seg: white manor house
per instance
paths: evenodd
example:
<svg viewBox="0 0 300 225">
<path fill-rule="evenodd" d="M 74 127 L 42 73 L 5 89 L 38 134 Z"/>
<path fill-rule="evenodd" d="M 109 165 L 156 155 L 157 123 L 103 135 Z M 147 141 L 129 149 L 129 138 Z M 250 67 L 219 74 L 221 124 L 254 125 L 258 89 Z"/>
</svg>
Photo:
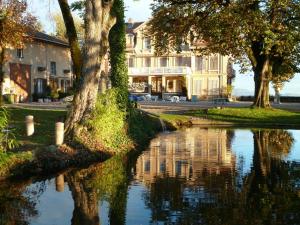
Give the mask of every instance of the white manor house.
<svg viewBox="0 0 300 225">
<path fill-rule="evenodd" d="M 159 56 L 155 55 L 155 51 L 151 43 L 151 37 L 146 35 L 147 22 L 134 22 L 130 19 L 126 25 L 126 53 L 128 62 L 129 78 L 129 90 L 131 94 L 137 95 L 150 94 L 164 99 L 170 96 L 184 96 L 192 100 L 208 99 L 216 97 L 227 96 L 227 85 L 231 83 L 231 76 L 234 72 L 227 56 L 223 56 L 219 54 L 204 56 L 197 54 L 196 48 L 199 42 L 190 44 L 183 46 L 182 53 L 172 52 L 165 56 Z"/>
</svg>

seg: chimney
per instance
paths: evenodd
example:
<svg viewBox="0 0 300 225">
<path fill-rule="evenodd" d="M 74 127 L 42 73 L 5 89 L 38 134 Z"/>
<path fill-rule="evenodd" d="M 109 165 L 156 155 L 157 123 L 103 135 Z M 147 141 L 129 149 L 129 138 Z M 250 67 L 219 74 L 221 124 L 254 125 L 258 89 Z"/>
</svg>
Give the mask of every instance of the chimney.
<svg viewBox="0 0 300 225">
<path fill-rule="evenodd" d="M 129 18 L 128 21 L 129 24 L 133 24 L 134 22 L 132 18 Z"/>
</svg>

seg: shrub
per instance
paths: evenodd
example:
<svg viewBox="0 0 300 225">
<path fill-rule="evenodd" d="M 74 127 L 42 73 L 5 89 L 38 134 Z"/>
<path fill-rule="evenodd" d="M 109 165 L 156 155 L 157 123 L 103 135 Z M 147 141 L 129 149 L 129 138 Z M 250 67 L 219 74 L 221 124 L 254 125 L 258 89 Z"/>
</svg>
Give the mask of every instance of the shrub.
<svg viewBox="0 0 300 225">
<path fill-rule="evenodd" d="M 17 146 L 16 138 L 15 137 L 11 130 L 8 130 L 8 114 L 6 110 L 2 107 L 0 107 L 0 152 L 7 151 L 5 150 L 11 149 Z"/>
<path fill-rule="evenodd" d="M 47 97 L 47 95 L 43 93 L 33 93 L 32 96 L 32 100 L 35 102 L 39 101 L 37 100 L 39 99 L 43 99 Z"/>
<path fill-rule="evenodd" d="M 56 90 L 52 90 L 50 96 L 52 100 L 55 100 L 59 98 L 59 94 Z"/>
<path fill-rule="evenodd" d="M 106 148 L 113 149 L 115 152 L 122 149 L 126 148 L 132 144 L 127 134 L 126 112 L 121 111 L 118 106 L 117 98 L 118 94 L 116 89 L 111 89 L 106 91 L 106 93 L 99 96 L 97 100 L 96 106 L 92 114 L 92 118 L 88 120 L 86 125 L 89 129 L 94 140 L 96 139 L 99 142 Z"/>
</svg>

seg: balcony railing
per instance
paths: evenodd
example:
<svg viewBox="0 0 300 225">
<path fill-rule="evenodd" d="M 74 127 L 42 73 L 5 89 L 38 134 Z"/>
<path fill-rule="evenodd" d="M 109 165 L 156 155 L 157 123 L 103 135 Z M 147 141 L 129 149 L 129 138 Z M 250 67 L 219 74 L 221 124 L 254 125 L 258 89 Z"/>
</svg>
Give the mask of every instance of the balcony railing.
<svg viewBox="0 0 300 225">
<path fill-rule="evenodd" d="M 145 67 L 137 68 L 133 67 L 128 69 L 129 75 L 135 76 L 140 75 L 138 76 L 143 75 L 148 76 L 148 75 L 152 76 L 159 75 L 187 75 L 191 74 L 191 68 L 189 67 Z"/>
</svg>

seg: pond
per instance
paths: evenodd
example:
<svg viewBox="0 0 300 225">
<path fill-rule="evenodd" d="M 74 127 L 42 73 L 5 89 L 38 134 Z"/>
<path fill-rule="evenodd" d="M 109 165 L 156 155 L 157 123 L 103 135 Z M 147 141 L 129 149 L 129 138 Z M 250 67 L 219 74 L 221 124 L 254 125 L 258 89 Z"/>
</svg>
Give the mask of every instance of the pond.
<svg viewBox="0 0 300 225">
<path fill-rule="evenodd" d="M 16 183 L 1 183 L 0 188 L 0 224 L 60 225 L 69 224 L 75 225 L 122 224 L 132 225 L 153 224 L 229 224 L 300 224 L 300 130 L 277 130 L 205 128 L 194 127 L 168 133 L 162 133 L 152 140 L 148 149 L 136 158 L 114 157 L 103 163 L 92 166 L 86 169 L 69 171 L 56 177 L 45 180 L 20 182 Z"/>
</svg>

